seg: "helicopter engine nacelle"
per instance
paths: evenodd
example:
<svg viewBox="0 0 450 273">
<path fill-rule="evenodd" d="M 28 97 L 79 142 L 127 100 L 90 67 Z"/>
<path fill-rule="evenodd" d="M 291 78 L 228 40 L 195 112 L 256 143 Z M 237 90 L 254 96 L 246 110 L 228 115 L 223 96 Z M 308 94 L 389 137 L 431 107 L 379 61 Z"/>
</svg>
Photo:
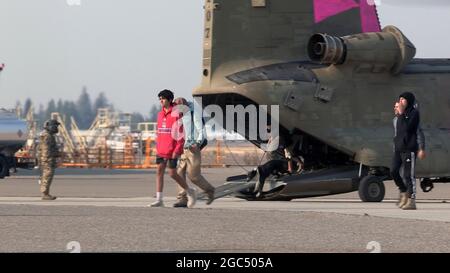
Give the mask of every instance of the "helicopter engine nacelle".
<svg viewBox="0 0 450 273">
<path fill-rule="evenodd" d="M 404 35 L 399 29 L 393 26 L 387 26 L 381 32 L 365 33 L 358 34 L 342 37 L 337 37 L 324 34 L 314 34 L 310 39 L 308 45 L 308 53 L 311 60 L 323 64 L 346 65 L 351 65 L 362 66 L 369 69 L 373 72 L 380 72 L 389 71 L 394 74 L 398 74 L 414 57 L 416 52 L 416 48 Z"/>
</svg>

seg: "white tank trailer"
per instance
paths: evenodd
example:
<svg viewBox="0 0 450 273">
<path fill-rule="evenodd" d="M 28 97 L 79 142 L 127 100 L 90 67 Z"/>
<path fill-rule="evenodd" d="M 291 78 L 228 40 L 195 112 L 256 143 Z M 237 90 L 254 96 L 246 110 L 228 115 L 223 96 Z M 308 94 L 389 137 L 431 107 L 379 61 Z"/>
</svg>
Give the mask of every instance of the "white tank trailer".
<svg viewBox="0 0 450 273">
<path fill-rule="evenodd" d="M 15 153 L 26 143 L 28 134 L 28 129 L 26 121 L 18 119 L 15 113 L 0 109 L 0 179 L 5 177 L 9 175 L 9 169 L 19 167 L 24 167 L 19 164 L 14 156 Z"/>
<path fill-rule="evenodd" d="M 28 129 L 26 121 L 18 119 L 15 113 L 0 109 L 0 178 L 4 178 L 4 177 L 9 175 L 9 169 L 19 167 L 17 161 L 14 157 L 14 154 L 26 143 L 28 134 Z"/>
</svg>

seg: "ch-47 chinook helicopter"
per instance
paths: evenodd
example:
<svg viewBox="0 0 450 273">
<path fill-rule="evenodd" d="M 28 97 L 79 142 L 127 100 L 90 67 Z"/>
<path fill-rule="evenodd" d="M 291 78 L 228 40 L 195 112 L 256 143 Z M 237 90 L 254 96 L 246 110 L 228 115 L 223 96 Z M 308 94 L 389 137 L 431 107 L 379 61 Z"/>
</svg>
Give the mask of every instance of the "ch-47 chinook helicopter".
<svg viewBox="0 0 450 273">
<path fill-rule="evenodd" d="M 383 200 L 385 192 L 383 181 L 389 180 L 389 169 L 393 153 L 393 104 L 401 93 L 407 91 L 414 93 L 420 103 L 421 123 L 426 139 L 427 159 L 418 161 L 416 172 L 424 191 L 431 190 L 434 182 L 450 182 L 450 59 L 415 59 L 416 46 L 397 28 L 391 25 L 381 29 L 375 4 L 371 5 L 369 0 L 205 0 L 205 26 L 202 83 L 192 94 L 202 98 L 203 108 L 216 103 L 223 109 L 228 105 L 279 105 L 280 136 L 290 138 L 293 134 L 303 137 L 302 155 L 306 162 L 310 162 L 309 171 L 300 174 L 273 178 L 270 189 L 265 189 L 264 200 L 290 200 L 294 198 L 318 196 L 349 192 L 358 190 L 362 201 L 378 202 Z M 252 190 L 245 186 L 234 192 L 236 196 L 252 200 Z M 251 140 L 257 146 L 263 143 L 258 140 Z"/>
</svg>

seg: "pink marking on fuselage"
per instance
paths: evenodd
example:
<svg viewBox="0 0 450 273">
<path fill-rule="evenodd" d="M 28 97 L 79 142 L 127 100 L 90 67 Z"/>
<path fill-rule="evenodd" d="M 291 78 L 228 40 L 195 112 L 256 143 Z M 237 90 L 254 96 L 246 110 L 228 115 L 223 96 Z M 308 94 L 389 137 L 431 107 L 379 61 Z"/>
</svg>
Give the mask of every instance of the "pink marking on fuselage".
<svg viewBox="0 0 450 273">
<path fill-rule="evenodd" d="M 314 0 L 314 5 L 315 23 L 318 23 L 330 17 L 346 11 L 359 6 L 354 0 Z"/>
<path fill-rule="evenodd" d="M 380 32 L 381 28 L 376 10 L 376 6 L 374 5 L 369 5 L 367 1 L 363 0 L 364 1 L 360 1 L 360 8 L 361 20 L 362 28 L 363 32 Z"/>
<path fill-rule="evenodd" d="M 369 5 L 367 0 L 360 0 L 359 4 L 353 0 L 314 0 L 314 7 L 315 23 L 319 23 L 324 20 L 328 18 L 349 10 L 355 8 L 360 8 L 361 24 L 361 28 L 363 32 L 377 32 L 382 30 L 379 23 L 375 5 Z"/>
</svg>

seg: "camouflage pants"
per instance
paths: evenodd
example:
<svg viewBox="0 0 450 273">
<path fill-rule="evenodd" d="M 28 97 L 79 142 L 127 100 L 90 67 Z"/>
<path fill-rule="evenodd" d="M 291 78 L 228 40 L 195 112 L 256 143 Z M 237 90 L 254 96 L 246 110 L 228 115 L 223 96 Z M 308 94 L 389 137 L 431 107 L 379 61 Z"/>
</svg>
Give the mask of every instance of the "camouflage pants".
<svg viewBox="0 0 450 273">
<path fill-rule="evenodd" d="M 52 182 L 56 167 L 56 164 L 52 163 L 42 163 L 40 166 L 41 173 L 40 178 L 40 189 L 41 193 L 45 194 L 49 194 L 50 188 L 50 186 Z"/>
<path fill-rule="evenodd" d="M 181 156 L 177 170 L 178 175 L 186 179 L 186 174 L 193 184 L 197 186 L 202 190 L 208 193 L 214 191 L 214 187 L 202 176 L 201 171 L 201 152 L 197 150 L 197 151 L 193 152 L 188 149 L 184 149 L 184 151 Z M 177 199 L 182 200 L 187 202 L 187 196 L 185 191 L 178 185 L 178 192 Z"/>
</svg>

